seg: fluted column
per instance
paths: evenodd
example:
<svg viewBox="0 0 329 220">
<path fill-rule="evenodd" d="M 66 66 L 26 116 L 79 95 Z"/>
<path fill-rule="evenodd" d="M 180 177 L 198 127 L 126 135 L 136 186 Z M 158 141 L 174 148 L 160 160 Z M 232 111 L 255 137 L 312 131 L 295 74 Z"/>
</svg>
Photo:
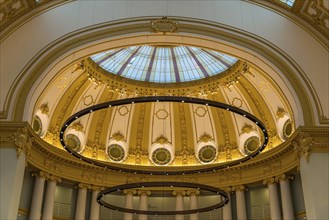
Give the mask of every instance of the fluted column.
<svg viewBox="0 0 329 220">
<path fill-rule="evenodd" d="M 129 209 L 133 209 L 133 195 L 136 194 L 137 191 L 135 190 L 124 190 L 123 192 L 125 195 L 125 208 Z M 124 216 L 124 220 L 132 220 L 133 218 L 133 217 L 132 213 L 125 213 Z"/>
<path fill-rule="evenodd" d="M 42 217 L 43 220 L 48 220 L 53 219 L 53 210 L 54 206 L 55 192 L 57 183 L 61 181 L 60 177 L 50 176 L 47 183 L 46 195 L 45 200 L 43 212 Z"/>
<path fill-rule="evenodd" d="M 40 173 L 31 175 L 35 176 L 34 191 L 33 189 L 32 203 L 31 205 L 29 219 L 34 220 L 39 220 L 41 217 L 42 202 L 44 190 L 44 185 L 45 181 L 49 175 L 41 171 Z"/>
<path fill-rule="evenodd" d="M 87 194 L 87 189 L 90 188 L 88 185 L 81 183 L 79 183 L 76 187 L 78 190 L 78 194 L 76 207 L 75 218 L 76 220 L 80 220 L 85 219 L 86 200 Z"/>
<path fill-rule="evenodd" d="M 147 211 L 147 198 L 151 193 L 151 191 L 141 190 L 139 190 L 138 192 L 139 198 L 140 196 L 139 203 L 139 210 L 143 210 Z M 147 215 L 142 215 L 140 214 L 138 218 L 140 220 L 147 220 Z"/>
<path fill-rule="evenodd" d="M 183 198 L 186 194 L 186 192 L 182 190 L 183 191 L 173 191 L 173 195 L 176 196 L 176 211 L 180 211 L 184 210 L 184 198 Z M 176 215 L 175 218 L 175 220 L 184 220 L 184 215 Z"/>
<path fill-rule="evenodd" d="M 197 197 L 200 193 L 200 191 L 198 190 L 189 190 L 187 191 L 187 195 L 189 195 L 190 199 L 190 210 L 196 209 L 198 208 L 198 204 Z M 190 220 L 198 220 L 199 218 L 198 214 L 196 212 L 195 214 L 191 214 L 190 216 Z"/>
<path fill-rule="evenodd" d="M 291 194 L 289 182 L 294 178 L 292 177 L 284 174 L 280 176 L 275 179 L 280 183 L 281 195 L 282 205 L 283 215 L 283 219 L 286 220 L 291 220 L 295 219 Z"/>
<path fill-rule="evenodd" d="M 90 216 L 90 220 L 99 220 L 100 205 L 99 205 L 97 201 L 97 197 L 98 193 L 103 189 L 101 187 L 93 186 L 91 186 L 92 194 L 91 199 Z"/>
<path fill-rule="evenodd" d="M 243 186 L 238 186 L 234 188 L 236 193 L 236 197 L 237 213 L 237 219 L 240 220 L 246 220 L 247 218 L 246 204 L 245 199 L 245 192 L 247 189 Z"/>
<path fill-rule="evenodd" d="M 229 200 L 228 204 L 226 204 L 223 208 L 223 219 L 226 220 L 232 220 L 232 215 L 231 200 L 230 194 L 232 193 L 232 189 L 230 188 L 226 188 L 228 189 L 224 189 L 228 194 Z M 223 200 L 223 197 L 222 198 Z"/>
<path fill-rule="evenodd" d="M 268 186 L 270 203 L 270 209 L 271 219 L 274 220 L 279 220 L 281 219 L 281 215 L 279 199 L 278 194 L 277 188 L 277 184 L 274 178 L 269 178 L 271 179 L 264 180 L 263 183 Z"/>
</svg>

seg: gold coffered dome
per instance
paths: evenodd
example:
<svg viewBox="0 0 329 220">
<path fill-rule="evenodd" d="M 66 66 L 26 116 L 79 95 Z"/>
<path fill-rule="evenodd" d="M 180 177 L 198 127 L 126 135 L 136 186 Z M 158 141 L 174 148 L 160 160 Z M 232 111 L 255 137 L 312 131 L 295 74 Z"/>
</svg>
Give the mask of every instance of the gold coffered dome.
<svg viewBox="0 0 329 220">
<path fill-rule="evenodd" d="M 268 74 L 248 63 L 217 51 L 206 50 L 201 48 L 191 48 L 185 45 L 174 47 L 140 45 L 129 48 L 119 48 L 95 54 L 67 67 L 60 71 L 44 89 L 35 106 L 35 119 L 33 123 L 37 134 L 47 123 L 47 130 L 42 137 L 45 141 L 60 149 L 64 149 L 59 140 L 59 132 L 67 118 L 84 109 L 89 108 L 101 103 L 129 98 L 156 96 L 171 96 L 192 97 L 224 103 L 243 110 L 258 118 L 266 127 L 269 133 L 269 143 L 264 150 L 269 150 L 282 143 L 293 130 L 293 113 L 287 99 Z M 75 124 L 80 124 L 79 129 L 70 124 L 64 137 L 67 143 L 81 155 L 94 160 L 125 167 L 133 167 L 139 169 L 161 169 L 162 165 L 169 169 L 188 169 L 225 163 L 243 158 L 259 148 L 264 138 L 257 125 L 247 118 L 226 110 L 205 105 L 180 102 L 158 102 L 154 101 L 113 106 L 96 111 L 92 110 L 87 114 L 76 119 Z M 47 117 L 49 122 L 39 116 L 40 109 L 46 102 L 48 107 Z M 163 74 L 172 74 L 174 78 L 152 75 L 157 73 L 157 69 Z M 200 75 L 188 80 L 187 75 L 193 73 Z M 181 58 L 173 48 L 181 48 Z M 223 65 L 229 58 L 231 63 Z M 157 79 L 168 79 L 168 81 L 152 80 Z M 144 63 L 141 67 L 137 62 Z"/>
</svg>

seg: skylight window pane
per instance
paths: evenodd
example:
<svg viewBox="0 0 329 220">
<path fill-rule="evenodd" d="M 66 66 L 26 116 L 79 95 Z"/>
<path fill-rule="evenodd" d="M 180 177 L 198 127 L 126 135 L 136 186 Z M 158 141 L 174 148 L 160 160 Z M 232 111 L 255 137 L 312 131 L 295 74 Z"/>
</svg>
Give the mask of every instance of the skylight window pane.
<svg viewBox="0 0 329 220">
<path fill-rule="evenodd" d="M 214 51 L 193 47 L 180 46 L 176 47 L 156 47 L 144 45 L 105 51 L 91 56 L 92 60 L 100 65 L 104 69 L 111 73 L 116 74 L 120 73 L 121 76 L 136 80 L 145 81 L 167 83 L 175 82 L 178 80 L 182 82 L 201 79 L 210 76 L 221 73 L 234 64 L 237 60 L 236 58 Z M 155 51 L 154 58 L 152 58 L 154 50 Z"/>
<path fill-rule="evenodd" d="M 289 6 L 290 7 L 292 7 L 295 1 L 296 0 L 278 0 L 281 2 Z"/>
</svg>

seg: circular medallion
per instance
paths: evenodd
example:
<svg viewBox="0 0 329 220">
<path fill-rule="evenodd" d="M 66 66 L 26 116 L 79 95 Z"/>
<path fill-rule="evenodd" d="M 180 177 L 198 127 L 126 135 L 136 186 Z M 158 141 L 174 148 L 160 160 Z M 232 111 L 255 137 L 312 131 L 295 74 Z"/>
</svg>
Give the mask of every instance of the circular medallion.
<svg viewBox="0 0 329 220">
<path fill-rule="evenodd" d="M 283 135 L 284 139 L 286 139 L 290 137 L 293 132 L 293 125 L 290 119 L 286 120 L 283 126 Z"/>
<path fill-rule="evenodd" d="M 245 141 L 244 145 L 244 149 L 245 153 L 249 155 L 250 154 L 258 150 L 258 149 L 260 145 L 260 141 L 258 137 L 256 136 L 252 136 L 250 137 Z"/>
<path fill-rule="evenodd" d="M 167 165 L 171 160 L 171 156 L 170 151 L 165 148 L 159 148 L 155 150 L 154 150 L 152 154 L 152 159 L 155 164 L 160 165 Z"/>
<path fill-rule="evenodd" d="M 213 161 L 215 159 L 216 155 L 217 152 L 215 147 L 211 145 L 205 145 L 207 146 L 203 146 L 199 151 L 198 154 L 199 160 L 203 163 L 209 163 Z"/>
<path fill-rule="evenodd" d="M 66 135 L 66 140 L 67 146 L 74 150 L 75 151 L 79 151 L 81 144 L 79 138 L 74 134 L 70 134 L 72 133 Z"/>
<path fill-rule="evenodd" d="M 42 130 L 42 123 L 40 117 L 37 115 L 35 115 L 33 119 L 32 126 L 33 129 L 39 136 Z"/>
<path fill-rule="evenodd" d="M 118 162 L 124 159 L 125 155 L 125 151 L 124 151 L 123 147 L 117 144 L 112 144 L 108 146 L 107 150 L 107 154 L 112 161 L 117 162 Z"/>
</svg>

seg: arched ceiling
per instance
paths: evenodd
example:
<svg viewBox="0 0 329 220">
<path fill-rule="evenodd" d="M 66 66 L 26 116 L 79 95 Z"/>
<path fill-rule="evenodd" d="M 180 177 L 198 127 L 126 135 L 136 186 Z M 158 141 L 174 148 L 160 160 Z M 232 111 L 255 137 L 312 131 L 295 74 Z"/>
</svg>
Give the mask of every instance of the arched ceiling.
<svg viewBox="0 0 329 220">
<path fill-rule="evenodd" d="M 169 167 L 198 166 L 210 164 L 218 164 L 242 158 L 259 147 L 263 137 L 255 124 L 242 116 L 223 110 L 204 105 L 164 102 L 159 103 L 155 102 L 124 105 L 93 112 L 76 120 L 66 134 L 66 140 L 68 144 L 83 156 L 102 161 L 130 166 L 146 166 L 150 167 L 165 166 Z M 225 103 L 247 111 L 261 120 L 269 131 L 270 141 L 265 150 L 269 150 L 281 144 L 294 130 L 294 114 L 286 96 L 270 76 L 256 67 L 242 60 L 237 60 L 224 71 L 219 70 L 220 74 L 189 82 L 171 83 L 164 83 L 144 82 L 126 78 L 110 73 L 100 66 L 90 58 L 87 57 L 59 71 L 48 84 L 44 86 L 34 107 L 32 125 L 36 132 L 47 142 L 58 148 L 63 149 L 59 139 L 59 131 L 65 120 L 78 111 L 97 104 L 113 100 L 135 97 L 156 96 L 166 95 L 195 97 Z M 120 48 L 116 51 L 129 50 L 129 48 Z M 167 59 L 174 59 L 168 53 Z M 214 55 L 222 52 L 214 51 Z M 203 50 L 201 47 L 194 50 Z M 198 65 L 194 68 L 203 68 Z M 169 70 L 166 74 L 172 74 Z M 148 47 L 145 45 L 138 48 Z"/>
</svg>

